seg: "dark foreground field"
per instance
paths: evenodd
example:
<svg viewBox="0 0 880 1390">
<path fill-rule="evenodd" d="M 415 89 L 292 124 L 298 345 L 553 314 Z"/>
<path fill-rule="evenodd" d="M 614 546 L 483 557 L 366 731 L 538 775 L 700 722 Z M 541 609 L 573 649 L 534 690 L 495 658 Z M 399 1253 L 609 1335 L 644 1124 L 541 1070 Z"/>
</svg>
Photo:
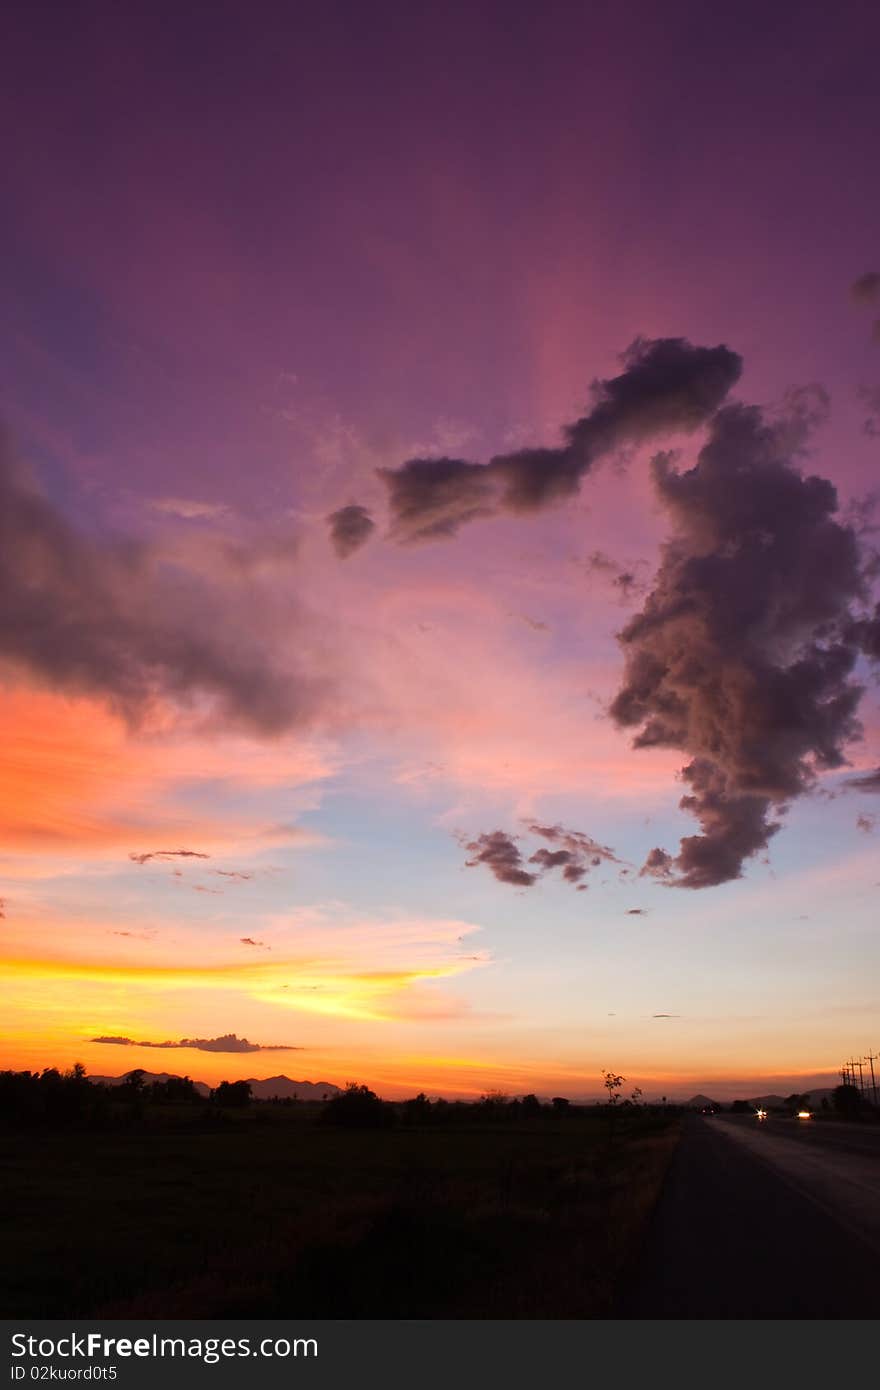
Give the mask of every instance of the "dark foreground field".
<svg viewBox="0 0 880 1390">
<path fill-rule="evenodd" d="M 105 1132 L 18 1132 L 0 1137 L 0 1212 L 5 1248 L 0 1275 L 0 1303 L 4 1316 L 215 1317 L 223 1316 L 581 1318 L 609 1315 L 622 1273 L 655 1202 L 678 1133 L 674 1120 L 645 1112 L 619 1118 L 611 1138 L 605 1116 L 587 1110 L 560 1116 L 547 1112 L 514 1125 L 473 1121 L 449 1129 L 405 1125 L 383 1130 L 342 1130 L 322 1125 L 310 1107 L 255 1106 L 218 1123 L 212 1115 L 168 1110 L 121 1130 Z"/>
</svg>

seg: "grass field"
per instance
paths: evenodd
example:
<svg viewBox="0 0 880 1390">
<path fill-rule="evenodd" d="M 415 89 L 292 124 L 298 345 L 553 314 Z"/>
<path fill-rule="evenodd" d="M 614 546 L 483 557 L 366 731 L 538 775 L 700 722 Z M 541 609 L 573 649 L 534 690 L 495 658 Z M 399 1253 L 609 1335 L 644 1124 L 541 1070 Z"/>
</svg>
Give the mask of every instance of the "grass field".
<svg viewBox="0 0 880 1390">
<path fill-rule="evenodd" d="M 678 1132 L 674 1123 L 650 1115 L 619 1121 L 611 1143 L 605 1122 L 596 1114 L 542 1115 L 529 1124 L 344 1131 L 316 1124 L 307 1106 L 287 1111 L 262 1105 L 211 1126 L 203 1113 L 169 1112 L 123 1130 L 8 1134 L 0 1140 L 0 1208 L 5 1250 L 0 1280 L 3 1316 L 208 1317 L 236 1316 L 581 1318 L 608 1315 L 622 1270 L 655 1200 Z"/>
</svg>

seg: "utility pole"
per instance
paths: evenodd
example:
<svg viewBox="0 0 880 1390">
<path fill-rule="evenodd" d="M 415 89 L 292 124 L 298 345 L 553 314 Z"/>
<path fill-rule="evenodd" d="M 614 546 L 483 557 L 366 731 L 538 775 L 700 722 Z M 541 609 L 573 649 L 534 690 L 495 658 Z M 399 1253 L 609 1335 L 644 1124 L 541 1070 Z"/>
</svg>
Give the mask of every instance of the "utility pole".
<svg viewBox="0 0 880 1390">
<path fill-rule="evenodd" d="M 862 1067 L 861 1062 L 854 1059 L 850 1059 L 850 1064 L 852 1071 L 853 1084 L 855 1084 L 855 1069 L 858 1065 L 859 1073 L 859 1087 L 860 1093 L 863 1093 L 863 1088 Z"/>
<path fill-rule="evenodd" d="M 866 1054 L 865 1061 L 870 1062 L 872 1096 L 873 1104 L 877 1106 L 877 1092 L 873 1062 L 878 1056 L 878 1054 Z"/>
</svg>

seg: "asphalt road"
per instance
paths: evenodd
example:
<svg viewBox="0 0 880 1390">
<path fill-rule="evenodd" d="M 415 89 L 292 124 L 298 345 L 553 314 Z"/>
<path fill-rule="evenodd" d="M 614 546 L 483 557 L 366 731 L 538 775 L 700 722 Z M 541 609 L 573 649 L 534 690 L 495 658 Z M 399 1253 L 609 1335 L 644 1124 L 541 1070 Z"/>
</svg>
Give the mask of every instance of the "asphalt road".
<svg viewBox="0 0 880 1390">
<path fill-rule="evenodd" d="M 766 1137 L 755 1121 L 688 1119 L 655 1214 L 615 1315 L 620 1318 L 669 1319 L 826 1319 L 877 1318 L 880 1313 L 880 1256 L 876 1220 L 880 1207 L 880 1147 L 868 1139 L 869 1152 L 850 1153 L 846 1133 L 824 1136 L 776 1126 Z"/>
<path fill-rule="evenodd" d="M 865 1125 L 822 1120 L 805 1121 L 773 1115 L 761 1124 L 761 1132 L 771 1136 L 778 1136 L 809 1146 L 817 1150 L 833 1150 L 843 1153 L 873 1156 L 880 1162 L 880 1125 Z M 750 1115 L 723 1115 L 722 1123 L 747 1131 L 752 1131 L 757 1128 L 755 1118 Z"/>
</svg>

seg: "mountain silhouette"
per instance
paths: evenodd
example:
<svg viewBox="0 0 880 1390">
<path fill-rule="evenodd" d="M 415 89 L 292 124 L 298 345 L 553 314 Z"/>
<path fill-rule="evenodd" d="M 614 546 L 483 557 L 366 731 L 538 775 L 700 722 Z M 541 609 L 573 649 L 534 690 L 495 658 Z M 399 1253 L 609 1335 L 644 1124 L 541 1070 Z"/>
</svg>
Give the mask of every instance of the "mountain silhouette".
<svg viewBox="0 0 880 1390">
<path fill-rule="evenodd" d="M 319 1100 L 339 1093 L 342 1089 L 333 1083 L 322 1081 L 315 1082 L 293 1080 L 284 1075 L 267 1078 L 247 1078 L 254 1097 L 258 1099 L 289 1098 L 298 1098 L 302 1100 Z M 95 1084 L 113 1086 L 119 1086 L 126 1082 L 133 1072 L 129 1071 L 119 1076 L 106 1076 L 90 1075 L 87 1080 Z M 142 1070 L 144 1084 L 149 1085 L 155 1082 L 165 1082 L 171 1079 L 180 1079 L 178 1075 L 165 1072 L 155 1073 Z M 192 1083 L 201 1096 L 208 1098 L 212 1087 L 200 1080 Z"/>
</svg>

